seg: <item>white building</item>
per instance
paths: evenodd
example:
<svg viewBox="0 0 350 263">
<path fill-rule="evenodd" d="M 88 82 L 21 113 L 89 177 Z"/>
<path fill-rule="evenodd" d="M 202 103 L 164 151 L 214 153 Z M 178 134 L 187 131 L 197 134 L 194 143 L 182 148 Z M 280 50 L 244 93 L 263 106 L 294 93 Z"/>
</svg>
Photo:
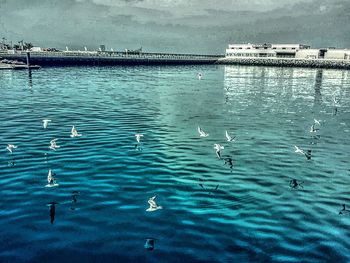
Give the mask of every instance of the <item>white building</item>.
<svg viewBox="0 0 350 263">
<path fill-rule="evenodd" d="M 271 57 L 269 58 L 278 57 L 289 57 L 294 58 L 297 51 L 304 49 L 309 49 L 310 47 L 306 45 L 298 44 L 253 44 L 247 43 L 249 44 L 230 44 L 226 52 L 226 57 Z"/>
<path fill-rule="evenodd" d="M 298 50 L 296 53 L 295 58 L 302 59 L 317 59 L 319 58 L 319 54 L 320 50 L 318 49 L 304 49 L 302 50 Z"/>
<path fill-rule="evenodd" d="M 335 59 L 350 60 L 350 50 L 348 49 L 328 49 L 324 56 L 325 59 Z"/>
</svg>

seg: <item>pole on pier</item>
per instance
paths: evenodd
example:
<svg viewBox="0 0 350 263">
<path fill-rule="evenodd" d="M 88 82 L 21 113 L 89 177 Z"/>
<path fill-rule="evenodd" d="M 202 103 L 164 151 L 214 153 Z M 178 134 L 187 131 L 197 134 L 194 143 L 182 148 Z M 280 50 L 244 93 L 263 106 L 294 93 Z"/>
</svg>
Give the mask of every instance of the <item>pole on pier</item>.
<svg viewBox="0 0 350 263">
<path fill-rule="evenodd" d="M 30 64 L 30 52 L 26 52 L 26 57 L 27 65 L 29 68 Z"/>
</svg>

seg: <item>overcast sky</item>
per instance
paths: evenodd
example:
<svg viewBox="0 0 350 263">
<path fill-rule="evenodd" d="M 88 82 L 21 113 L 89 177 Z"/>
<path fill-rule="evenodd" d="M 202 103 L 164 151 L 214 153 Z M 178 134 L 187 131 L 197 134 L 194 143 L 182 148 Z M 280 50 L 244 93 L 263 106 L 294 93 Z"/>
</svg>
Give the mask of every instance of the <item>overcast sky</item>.
<svg viewBox="0 0 350 263">
<path fill-rule="evenodd" d="M 224 53 L 226 46 L 230 43 L 263 43 L 267 42 L 280 43 L 300 43 L 309 44 L 316 47 L 350 47 L 350 1 L 332 0 L 179 0 L 0 0 L 0 38 L 4 37 L 15 42 L 23 39 L 38 46 L 55 47 L 62 49 L 66 46 L 77 49 L 83 49 L 84 45 L 93 50 L 102 44 L 115 50 L 134 49 L 142 46 L 144 51 L 199 53 Z"/>
</svg>

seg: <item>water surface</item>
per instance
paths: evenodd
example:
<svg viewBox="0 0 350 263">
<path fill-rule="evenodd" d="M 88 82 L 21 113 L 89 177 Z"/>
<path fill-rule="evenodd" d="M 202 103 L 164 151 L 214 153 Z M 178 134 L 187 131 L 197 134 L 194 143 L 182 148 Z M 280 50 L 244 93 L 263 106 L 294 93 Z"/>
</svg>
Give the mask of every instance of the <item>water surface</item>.
<svg viewBox="0 0 350 263">
<path fill-rule="evenodd" d="M 350 146 L 350 75 L 348 71 L 332 70 L 212 65 L 208 66 L 124 67 L 86 67 L 44 68 L 38 71 L 0 71 L 0 78 L 0 226 L 0 262 L 7 262 L 286 262 L 350 262 L 350 214 L 338 215 L 344 203 L 350 208 L 349 186 L 350 182 L 349 158 Z M 46 189 L 48 169 L 55 171 L 59 187 Z M 147 200 L 154 195 L 163 209 L 147 213 Z M 294 152 L 294 145 L 313 152 L 311 161 Z M 214 143 L 219 143 L 225 147 L 221 161 L 215 156 Z M 315 119 L 322 121 L 316 138 L 309 131 Z M 145 250 L 144 245 L 147 238 L 155 238 L 154 251 Z M 61 147 L 56 151 L 49 150 L 50 140 L 56 138 Z M 71 125 L 76 126 L 82 137 L 70 138 Z M 225 140 L 225 129 L 237 138 L 231 144 Z M 291 189 L 289 183 L 292 178 L 302 183 L 302 187 Z M 5 149 L 8 143 L 19 146 L 12 155 Z M 210 137 L 199 138 L 197 131 L 198 124 Z M 142 144 L 136 147 L 135 133 L 143 133 Z M 42 119 L 52 119 L 47 129 L 42 128 Z M 75 202 L 72 195 L 73 191 L 79 191 Z M 339 100 L 336 113 L 333 98 Z M 197 72 L 202 72 L 203 79 L 198 81 Z M 232 166 L 223 160 L 232 157 Z M 56 202 L 55 207 L 46 204 Z"/>
</svg>

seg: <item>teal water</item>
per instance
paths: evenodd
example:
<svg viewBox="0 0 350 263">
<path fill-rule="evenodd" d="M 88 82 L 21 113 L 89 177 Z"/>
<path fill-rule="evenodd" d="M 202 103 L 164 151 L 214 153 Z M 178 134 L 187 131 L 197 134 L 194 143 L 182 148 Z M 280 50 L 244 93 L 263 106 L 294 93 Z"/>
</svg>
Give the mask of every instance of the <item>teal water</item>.
<svg viewBox="0 0 350 263">
<path fill-rule="evenodd" d="M 339 213 L 344 203 L 350 211 L 350 167 L 349 163 L 350 141 L 350 71 L 290 68 L 273 68 L 238 66 L 210 66 L 141 67 L 86 67 L 44 68 L 30 74 L 26 71 L 0 71 L 0 262 L 286 262 L 350 262 L 350 212 Z M 46 188 L 48 169 L 53 169 L 59 187 Z M 163 209 L 147 213 L 149 198 L 153 196 Z M 310 160 L 294 152 L 294 145 L 313 152 Z M 213 143 L 219 143 L 225 147 L 220 161 L 216 156 Z M 315 118 L 322 122 L 315 136 L 309 132 Z M 56 138 L 61 147 L 55 151 L 49 150 L 50 140 Z M 70 138 L 71 125 L 75 125 L 82 137 Z M 147 250 L 144 246 L 147 238 L 155 239 L 153 250 Z M 7 143 L 19 146 L 12 155 L 6 150 Z M 236 137 L 234 142 L 226 142 L 225 129 Z M 210 135 L 205 138 L 199 137 L 197 130 L 198 125 Z M 140 145 L 136 145 L 135 133 L 143 133 Z M 301 183 L 300 187 L 290 188 L 292 178 Z M 46 130 L 42 125 L 42 119 L 52 119 Z M 204 78 L 198 81 L 197 72 L 202 72 Z M 232 158 L 232 166 L 223 159 Z"/>
</svg>

